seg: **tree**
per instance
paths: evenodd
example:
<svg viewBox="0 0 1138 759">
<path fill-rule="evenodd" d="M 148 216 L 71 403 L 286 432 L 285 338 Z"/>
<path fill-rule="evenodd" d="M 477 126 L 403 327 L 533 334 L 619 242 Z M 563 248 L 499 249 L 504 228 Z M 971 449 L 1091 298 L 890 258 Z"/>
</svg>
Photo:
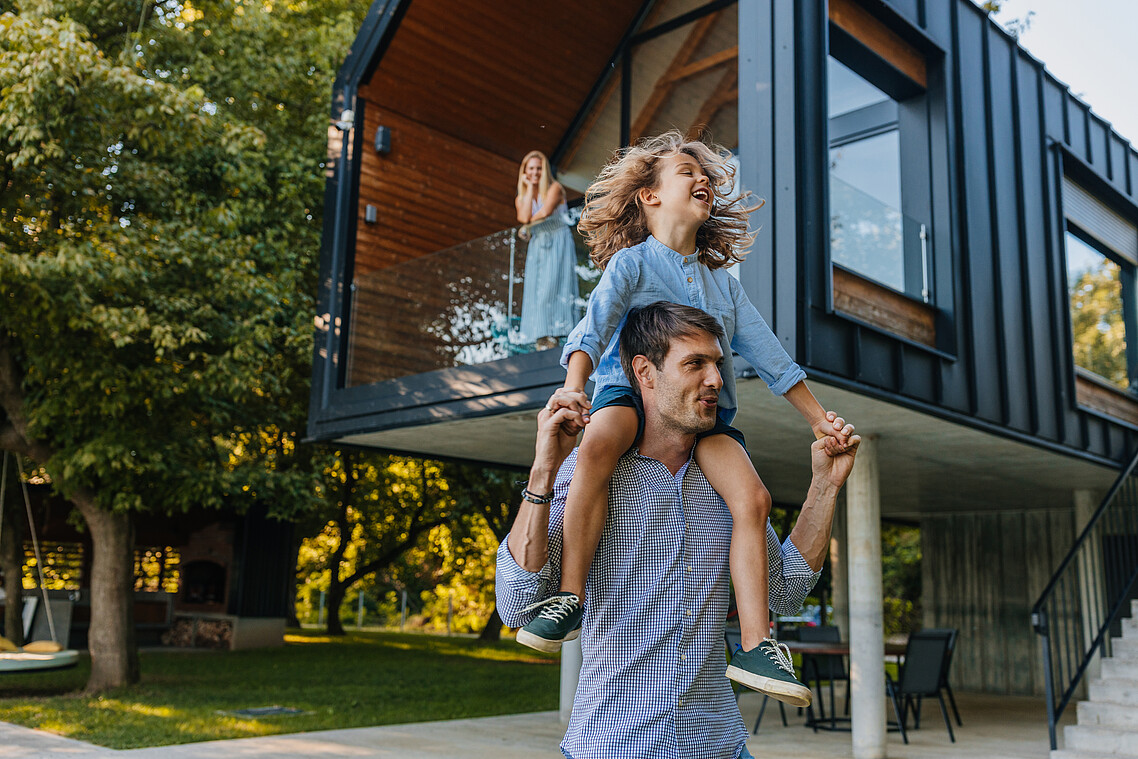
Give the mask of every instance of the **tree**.
<svg viewBox="0 0 1138 759">
<path fill-rule="evenodd" d="M 227 0 L 193 3 L 110 0 L 31 0 L 0 16 L 0 293 L 0 448 L 25 454 L 49 473 L 53 485 L 77 507 L 93 538 L 90 692 L 137 680 L 131 600 L 132 513 L 268 503 L 282 517 L 311 505 L 312 471 L 297 462 L 299 432 L 306 412 L 329 85 L 365 9 L 343 0 L 313 6 L 305 2 L 282 6 Z"/>
<path fill-rule="evenodd" d="M 328 613 L 327 628 L 329 635 L 343 635 L 340 609 L 348 591 L 363 581 L 388 568 L 434 528 L 460 516 L 441 463 L 357 451 L 337 453 L 326 472 L 322 491 L 331 518 L 302 555 L 301 572 L 308 575 L 321 574 L 326 588 Z"/>
</svg>

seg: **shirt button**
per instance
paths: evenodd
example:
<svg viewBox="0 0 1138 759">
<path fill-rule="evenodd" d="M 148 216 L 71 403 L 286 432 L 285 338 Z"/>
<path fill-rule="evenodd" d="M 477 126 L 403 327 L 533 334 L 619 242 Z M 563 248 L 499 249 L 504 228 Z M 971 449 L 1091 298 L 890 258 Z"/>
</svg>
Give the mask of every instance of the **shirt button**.
<svg viewBox="0 0 1138 759">
<path fill-rule="evenodd" d="M 687 571 L 690 572 L 692 571 L 692 566 L 690 565 L 687 566 Z"/>
<path fill-rule="evenodd" d="M 680 699 L 678 702 L 678 706 L 681 707 L 683 707 L 684 703 L 683 699 Z"/>
<path fill-rule="evenodd" d="M 691 616 L 691 611 L 690 609 L 686 609 L 685 612 L 686 616 Z"/>
<path fill-rule="evenodd" d="M 688 277 L 687 280 L 689 283 L 693 282 L 693 278 L 692 277 Z"/>
<path fill-rule="evenodd" d="M 680 660 L 682 661 L 686 661 L 686 654 L 681 654 L 680 656 Z"/>
</svg>

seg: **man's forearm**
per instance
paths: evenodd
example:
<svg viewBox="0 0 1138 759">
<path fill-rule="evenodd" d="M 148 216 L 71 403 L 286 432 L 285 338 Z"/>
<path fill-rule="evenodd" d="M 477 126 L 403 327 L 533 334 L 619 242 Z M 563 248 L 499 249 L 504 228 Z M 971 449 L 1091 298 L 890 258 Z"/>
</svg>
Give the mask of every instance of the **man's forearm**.
<svg viewBox="0 0 1138 759">
<path fill-rule="evenodd" d="M 523 499 L 517 516 L 507 539 L 507 544 L 511 554 L 518 565 L 527 571 L 534 572 L 540 571 L 548 561 L 549 549 L 548 543 L 549 533 L 549 504 L 536 504 Z M 532 493 L 542 495 L 552 492 L 556 474 L 535 466 L 531 471 L 526 488 Z"/>
<path fill-rule="evenodd" d="M 815 477 L 812 481 L 800 515 L 790 535 L 790 539 L 811 568 L 816 571 L 820 569 L 828 552 L 838 492 L 840 488 L 827 480 Z"/>
</svg>

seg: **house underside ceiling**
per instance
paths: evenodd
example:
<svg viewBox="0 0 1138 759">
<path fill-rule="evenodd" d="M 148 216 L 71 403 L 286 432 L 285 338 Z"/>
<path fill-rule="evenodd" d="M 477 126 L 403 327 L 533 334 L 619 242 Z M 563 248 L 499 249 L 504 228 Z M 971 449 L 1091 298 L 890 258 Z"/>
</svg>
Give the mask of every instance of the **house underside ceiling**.
<svg viewBox="0 0 1138 759">
<path fill-rule="evenodd" d="M 360 86 L 361 93 L 384 110 L 392 110 L 416 122 L 495 153 L 518 160 L 531 148 L 551 153 L 566 132 L 642 7 L 642 0 L 578 0 L 572 3 L 533 3 L 505 0 L 460 10 L 452 0 L 414 0 L 370 78 Z"/>
<path fill-rule="evenodd" d="M 859 433 L 877 435 L 883 515 L 898 518 L 918 518 L 920 513 L 1069 508 L 1074 489 L 1089 489 L 1102 496 L 1118 475 L 1113 469 L 969 427 L 813 381 L 811 386 L 825 408 L 836 410 L 857 425 Z M 533 450 L 536 410 L 517 410 L 483 418 L 459 420 L 351 436 L 341 439 L 345 443 L 421 455 L 430 455 L 529 467 Z M 809 460 L 810 433 L 804 421 L 788 403 L 772 396 L 760 379 L 739 380 L 740 411 L 735 423 L 745 434 L 757 469 L 778 504 L 800 504 L 810 479 Z"/>
</svg>

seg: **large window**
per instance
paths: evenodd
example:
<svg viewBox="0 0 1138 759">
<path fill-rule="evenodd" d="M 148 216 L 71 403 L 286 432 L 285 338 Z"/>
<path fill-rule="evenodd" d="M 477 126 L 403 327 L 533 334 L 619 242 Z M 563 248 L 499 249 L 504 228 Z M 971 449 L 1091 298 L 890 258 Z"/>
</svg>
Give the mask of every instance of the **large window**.
<svg viewBox="0 0 1138 759">
<path fill-rule="evenodd" d="M 1108 385 L 1123 390 L 1132 390 L 1138 373 L 1138 303 L 1136 299 L 1136 270 L 1138 266 L 1138 227 L 1082 184 L 1065 175 L 1063 179 L 1063 199 L 1066 230 L 1064 240 L 1073 358 L 1080 384 L 1078 398 L 1085 405 L 1092 405 L 1093 385 Z"/>
<path fill-rule="evenodd" d="M 830 54 L 827 64 L 831 262 L 861 277 L 927 303 L 932 300 L 929 240 L 931 211 L 929 200 L 928 118 L 926 98 L 927 69 L 923 56 L 852 0 L 835 0 L 831 1 Z"/>
<path fill-rule="evenodd" d="M 1133 272 L 1105 254 L 1085 236 L 1069 230 L 1066 235 L 1067 271 L 1074 358 L 1076 366 L 1120 388 L 1127 389 L 1131 383 L 1127 363 L 1127 341 L 1124 315 L 1127 309 L 1129 298 L 1124 297 L 1124 279 L 1132 279 Z"/>
</svg>

